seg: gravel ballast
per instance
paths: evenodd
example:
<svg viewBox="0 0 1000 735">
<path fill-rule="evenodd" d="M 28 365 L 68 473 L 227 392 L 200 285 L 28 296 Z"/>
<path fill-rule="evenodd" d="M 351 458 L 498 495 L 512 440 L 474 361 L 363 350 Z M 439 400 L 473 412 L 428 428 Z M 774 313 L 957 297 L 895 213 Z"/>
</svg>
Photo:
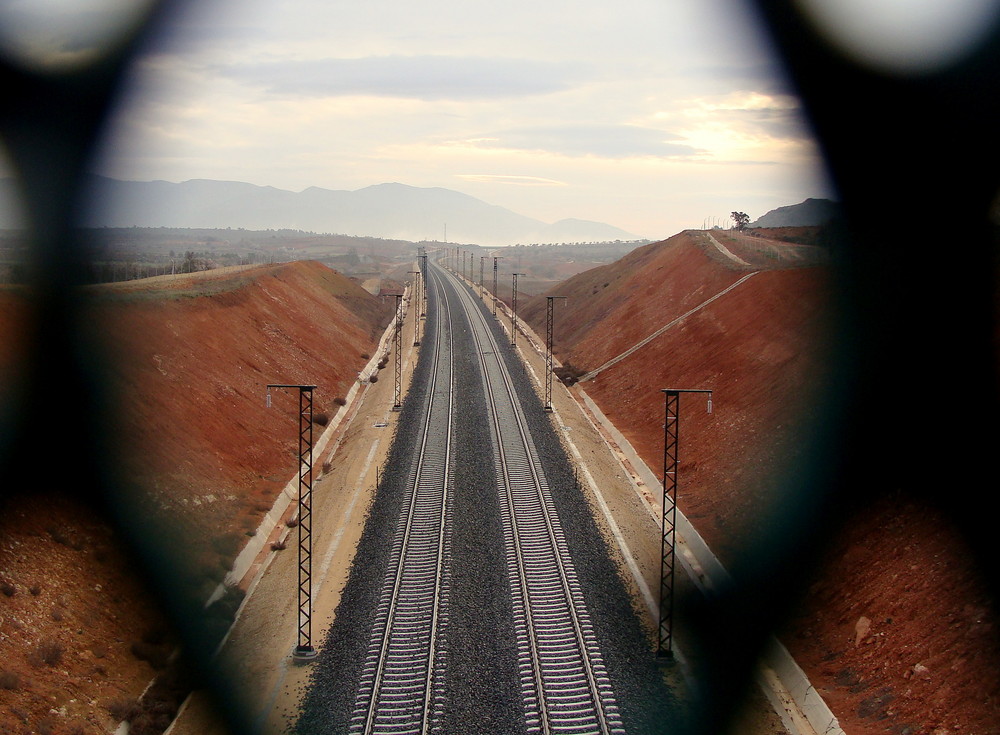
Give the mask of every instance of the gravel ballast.
<svg viewBox="0 0 1000 735">
<path fill-rule="evenodd" d="M 434 730 L 443 733 L 525 733 L 499 507 L 483 387 L 466 322 L 453 297 L 456 397 L 453 510 L 448 625 L 442 633 L 446 692 Z M 672 701 L 620 574 L 555 431 L 524 368 L 494 320 L 488 315 L 519 391 L 548 482 L 627 731 L 633 733 L 657 732 Z M 434 339 L 433 323 L 442 314 L 432 297 L 419 363 L 400 415 L 399 427 L 359 544 L 356 560 L 335 615 L 315 663 L 294 733 L 347 733 L 376 605 L 386 572 L 420 425 Z"/>
</svg>

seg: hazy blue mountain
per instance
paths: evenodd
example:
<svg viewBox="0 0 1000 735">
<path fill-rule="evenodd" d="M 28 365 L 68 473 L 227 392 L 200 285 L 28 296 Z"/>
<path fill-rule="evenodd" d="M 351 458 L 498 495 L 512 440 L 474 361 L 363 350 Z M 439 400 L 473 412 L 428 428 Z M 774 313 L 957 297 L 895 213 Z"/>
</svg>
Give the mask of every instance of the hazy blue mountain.
<svg viewBox="0 0 1000 735">
<path fill-rule="evenodd" d="M 820 226 L 833 219 L 840 213 L 840 205 L 832 200 L 808 198 L 799 204 L 780 207 L 770 211 L 749 225 L 761 228 L 772 227 L 787 227 Z"/>
<path fill-rule="evenodd" d="M 429 239 L 489 245 L 508 245 L 517 243 L 634 240 L 637 236 L 607 224 L 567 219 L 551 225 L 445 188 L 419 188 L 396 183 L 379 184 L 354 191 L 332 190 L 311 187 L 299 193 L 240 182 L 197 180 L 175 183 L 162 181 L 140 182 L 93 177 L 93 202 L 86 225 L 94 227 L 150 227 L 280 229 L 404 239 L 414 241 Z"/>
</svg>

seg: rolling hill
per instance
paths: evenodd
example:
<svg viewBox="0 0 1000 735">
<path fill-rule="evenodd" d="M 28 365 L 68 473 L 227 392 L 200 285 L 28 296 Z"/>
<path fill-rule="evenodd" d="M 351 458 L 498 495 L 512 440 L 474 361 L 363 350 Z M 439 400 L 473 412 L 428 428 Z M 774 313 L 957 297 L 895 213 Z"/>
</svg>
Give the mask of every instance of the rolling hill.
<svg viewBox="0 0 1000 735">
<path fill-rule="evenodd" d="M 496 246 L 533 242 L 559 242 L 633 240 L 638 237 L 605 223 L 569 219 L 549 224 L 461 193 L 443 188 L 420 188 L 397 183 L 378 184 L 355 191 L 331 190 L 313 187 L 297 192 L 239 182 L 204 180 L 191 180 L 180 183 L 123 181 L 94 176 L 90 188 L 89 227 L 135 227 L 226 228 L 254 230 L 285 229 L 420 241 L 435 240 Z M 0 210 L 0 227 L 13 227 L 10 214 Z M 9 193 L 13 184 L 6 179 L 2 188 Z"/>
</svg>

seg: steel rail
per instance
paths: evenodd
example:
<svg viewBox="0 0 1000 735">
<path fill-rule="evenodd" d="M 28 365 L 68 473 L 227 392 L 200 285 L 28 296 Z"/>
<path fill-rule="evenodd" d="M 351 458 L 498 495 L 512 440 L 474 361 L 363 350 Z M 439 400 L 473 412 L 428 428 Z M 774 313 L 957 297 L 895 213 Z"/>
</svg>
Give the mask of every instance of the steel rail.
<svg viewBox="0 0 1000 735">
<path fill-rule="evenodd" d="M 450 311 L 446 308 L 436 319 L 433 361 L 419 444 L 407 489 L 406 511 L 402 516 L 394 543 L 395 565 L 390 584 L 384 587 L 366 660 L 374 663 L 374 669 L 362 675 L 350 731 L 374 735 L 394 733 L 428 733 L 432 725 L 438 634 L 446 598 L 444 587 L 450 492 L 454 393 Z M 443 447 L 431 446 L 440 440 L 441 423 L 445 423 Z M 421 638 L 426 639 L 426 649 L 413 644 Z M 446 386 L 439 393 L 439 380 Z"/>
<path fill-rule="evenodd" d="M 606 734 L 623 731 L 609 683 L 585 612 L 585 608 L 544 476 L 513 382 L 482 312 L 465 290 L 459 286 L 460 301 L 469 319 L 484 377 L 495 441 L 496 472 L 511 536 L 509 554 L 514 560 L 514 594 L 520 597 L 531 662 L 533 696 L 526 696 L 527 707 L 534 698 L 538 709 L 536 725 L 533 712 L 526 715 L 531 730 Z M 574 668 L 582 668 L 586 692 L 582 691 Z M 566 616 L 572 632 L 567 639 Z M 499 391 L 494 389 L 494 381 L 500 385 Z"/>
</svg>

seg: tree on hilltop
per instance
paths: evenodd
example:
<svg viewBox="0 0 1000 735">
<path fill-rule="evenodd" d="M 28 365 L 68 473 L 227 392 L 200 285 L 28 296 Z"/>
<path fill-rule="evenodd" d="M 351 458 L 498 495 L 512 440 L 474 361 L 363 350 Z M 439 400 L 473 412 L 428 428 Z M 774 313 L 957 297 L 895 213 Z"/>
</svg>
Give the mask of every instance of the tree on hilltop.
<svg viewBox="0 0 1000 735">
<path fill-rule="evenodd" d="M 750 224 L 750 218 L 747 213 L 734 211 L 731 216 L 735 223 L 735 230 L 742 231 Z"/>
</svg>

